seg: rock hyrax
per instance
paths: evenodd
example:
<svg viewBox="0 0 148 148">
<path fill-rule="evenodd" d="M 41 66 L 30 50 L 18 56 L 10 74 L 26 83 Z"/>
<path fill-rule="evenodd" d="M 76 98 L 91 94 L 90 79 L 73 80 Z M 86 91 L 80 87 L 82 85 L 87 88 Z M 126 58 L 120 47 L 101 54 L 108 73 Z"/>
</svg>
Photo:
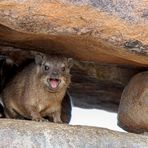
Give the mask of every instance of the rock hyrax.
<svg viewBox="0 0 148 148">
<path fill-rule="evenodd" d="M 24 118 L 33 120 L 38 121 L 46 121 L 45 117 L 48 118 L 53 118 L 53 122 L 56 122 L 61 123 L 61 106 L 62 100 L 68 87 L 70 83 L 71 76 L 70 73 L 70 69 L 73 63 L 73 59 L 69 58 L 54 56 L 37 55 L 35 58 L 35 63 L 30 64 L 29 66 L 24 69 L 14 77 L 14 78 L 6 87 L 3 91 L 1 95 L 3 100 L 5 116 L 8 118 Z"/>
</svg>

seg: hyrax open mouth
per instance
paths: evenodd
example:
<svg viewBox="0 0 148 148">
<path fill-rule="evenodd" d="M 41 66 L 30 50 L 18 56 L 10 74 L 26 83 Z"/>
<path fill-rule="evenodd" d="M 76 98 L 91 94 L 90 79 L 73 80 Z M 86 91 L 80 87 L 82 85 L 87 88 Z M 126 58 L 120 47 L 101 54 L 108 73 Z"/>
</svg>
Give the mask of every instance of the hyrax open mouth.
<svg viewBox="0 0 148 148">
<path fill-rule="evenodd" d="M 49 84 L 51 89 L 57 89 L 61 81 L 60 79 L 54 78 L 49 78 L 48 81 Z"/>
</svg>

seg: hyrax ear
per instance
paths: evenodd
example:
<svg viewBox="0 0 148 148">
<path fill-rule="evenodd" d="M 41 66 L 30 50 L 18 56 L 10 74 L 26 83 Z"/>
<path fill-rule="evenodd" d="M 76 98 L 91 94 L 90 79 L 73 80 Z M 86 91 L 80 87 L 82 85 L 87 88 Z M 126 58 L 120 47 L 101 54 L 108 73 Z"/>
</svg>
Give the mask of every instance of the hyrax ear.
<svg viewBox="0 0 148 148">
<path fill-rule="evenodd" d="M 39 54 L 35 56 L 35 62 L 37 65 L 41 65 L 43 60 L 43 55 L 39 55 Z"/>
<path fill-rule="evenodd" d="M 68 67 L 71 68 L 72 67 L 74 62 L 72 58 L 68 58 Z"/>
</svg>

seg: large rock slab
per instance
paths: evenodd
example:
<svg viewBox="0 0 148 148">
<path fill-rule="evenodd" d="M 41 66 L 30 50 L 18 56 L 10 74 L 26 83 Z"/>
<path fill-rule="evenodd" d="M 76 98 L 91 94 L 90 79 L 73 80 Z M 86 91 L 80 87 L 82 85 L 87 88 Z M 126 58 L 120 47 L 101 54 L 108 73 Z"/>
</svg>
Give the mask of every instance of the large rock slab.
<svg viewBox="0 0 148 148">
<path fill-rule="evenodd" d="M 48 53 L 58 53 L 73 57 L 82 60 L 112 63 L 137 66 L 148 66 L 148 56 L 147 58 L 148 51 L 147 47 L 148 41 L 147 42 L 148 31 L 147 24 L 148 26 L 147 13 L 147 2 L 144 0 L 139 1 L 139 0 L 132 1 L 124 0 L 115 1 L 79 0 L 80 1 L 74 0 L 49 0 L 51 1 L 43 0 L 27 0 L 23 1 L 17 0 L 4 0 L 0 2 L 0 45 L 9 45 L 22 48 L 27 50 L 32 49 Z"/>
<path fill-rule="evenodd" d="M 14 147 L 18 148 L 23 147 L 47 148 L 49 147 L 52 148 L 67 148 L 71 147 L 76 148 L 84 148 L 84 147 L 88 148 L 92 147 L 107 148 L 109 147 L 114 148 L 121 148 L 126 147 L 135 148 L 147 148 L 148 146 L 148 138 L 147 136 L 131 134 L 117 132 L 106 129 L 98 128 L 94 127 L 80 126 L 72 126 L 64 124 L 42 123 L 30 121 L 12 120 L 4 120 L 0 119 L 0 147 L 5 147 L 9 148 Z"/>
<path fill-rule="evenodd" d="M 148 132 L 148 71 L 146 72 L 140 73 L 133 77 L 129 83 L 124 90 L 122 94 L 120 103 L 119 107 L 118 116 L 118 125 L 124 129 L 129 132 L 140 133 Z"/>
</svg>

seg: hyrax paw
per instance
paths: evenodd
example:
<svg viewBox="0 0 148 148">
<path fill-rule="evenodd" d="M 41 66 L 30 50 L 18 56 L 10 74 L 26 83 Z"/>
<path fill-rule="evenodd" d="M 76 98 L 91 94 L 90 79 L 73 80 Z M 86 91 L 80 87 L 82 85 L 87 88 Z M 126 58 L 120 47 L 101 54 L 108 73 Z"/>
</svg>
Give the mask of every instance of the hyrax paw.
<svg viewBox="0 0 148 148">
<path fill-rule="evenodd" d="M 54 119 L 54 123 L 58 123 L 62 124 L 63 123 L 61 119 L 57 120 L 58 119 Z"/>
<path fill-rule="evenodd" d="M 34 119 L 33 120 L 33 121 L 42 122 L 48 122 L 48 120 L 43 118 L 36 118 Z"/>
<path fill-rule="evenodd" d="M 55 112 L 53 115 L 53 122 L 56 123 L 63 123 L 61 119 L 61 112 L 59 111 L 60 112 Z"/>
</svg>

